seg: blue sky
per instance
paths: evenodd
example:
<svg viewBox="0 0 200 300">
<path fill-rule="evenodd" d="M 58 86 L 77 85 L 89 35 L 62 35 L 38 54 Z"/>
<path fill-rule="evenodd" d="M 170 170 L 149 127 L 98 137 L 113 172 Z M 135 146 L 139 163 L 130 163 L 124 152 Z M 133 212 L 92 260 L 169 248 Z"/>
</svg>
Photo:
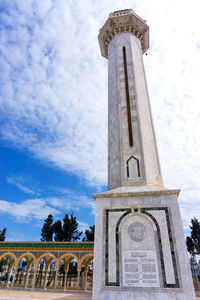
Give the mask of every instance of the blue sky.
<svg viewBox="0 0 200 300">
<path fill-rule="evenodd" d="M 144 57 L 144 61 L 163 176 L 165 187 L 182 189 L 179 200 L 184 227 L 186 231 L 191 218 L 195 216 L 200 218 L 200 157 L 199 153 L 200 139 L 200 91 L 199 86 L 200 70 L 199 1 L 193 0 L 189 7 L 188 1 L 156 0 L 133 1 L 61 0 L 6 0 L 0 0 L 0 78 L 0 189 L 0 229 L 7 226 L 7 240 L 39 240 L 41 227 L 48 214 L 52 213 L 55 218 L 63 218 L 65 213 L 70 213 L 73 209 L 82 230 L 94 224 L 94 210 L 95 202 L 91 194 L 97 192 L 106 190 L 107 186 L 107 62 L 100 54 L 97 37 L 99 29 L 112 11 L 132 7 L 138 15 L 145 19 L 150 27 L 150 48 Z"/>
<path fill-rule="evenodd" d="M 1 194 L 6 200 L 0 200 L 1 210 L 1 227 L 6 226 L 8 231 L 7 234 L 7 240 L 39 240 L 41 229 L 45 217 L 50 213 L 56 218 L 62 219 L 65 213 L 70 213 L 73 211 L 79 222 L 80 231 L 94 224 L 94 202 L 91 196 L 93 189 L 88 186 L 83 184 L 82 180 L 77 176 L 69 173 L 58 168 L 54 168 L 35 159 L 25 152 L 21 151 L 6 146 L 1 148 L 1 156 L 0 160 L 4 176 L 0 183 Z"/>
</svg>

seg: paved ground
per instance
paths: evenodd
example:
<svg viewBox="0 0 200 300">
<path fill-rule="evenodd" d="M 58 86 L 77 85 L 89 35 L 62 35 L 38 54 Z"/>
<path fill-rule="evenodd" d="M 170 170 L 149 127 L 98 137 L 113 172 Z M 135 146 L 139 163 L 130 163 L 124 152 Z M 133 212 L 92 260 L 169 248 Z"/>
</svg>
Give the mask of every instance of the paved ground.
<svg viewBox="0 0 200 300">
<path fill-rule="evenodd" d="M 92 300 L 92 296 L 90 292 L 86 293 L 82 292 L 83 293 L 71 292 L 64 293 L 62 292 L 55 292 L 55 293 L 51 291 L 47 292 L 41 291 L 36 291 L 12 290 L 0 289 L 0 300 L 43 300 L 41 299 L 48 300 Z M 195 299 L 200 300 L 200 296 Z"/>
<path fill-rule="evenodd" d="M 48 291 L 50 292 L 38 291 L 33 291 L 15 290 L 11 290 L 1 289 L 0 292 L 0 300 L 43 300 L 41 299 L 48 300 L 92 300 L 92 294 L 88 292 L 87 293 L 81 292 L 83 293 L 71 292 L 64 293 L 62 292 L 56 292 Z"/>
</svg>

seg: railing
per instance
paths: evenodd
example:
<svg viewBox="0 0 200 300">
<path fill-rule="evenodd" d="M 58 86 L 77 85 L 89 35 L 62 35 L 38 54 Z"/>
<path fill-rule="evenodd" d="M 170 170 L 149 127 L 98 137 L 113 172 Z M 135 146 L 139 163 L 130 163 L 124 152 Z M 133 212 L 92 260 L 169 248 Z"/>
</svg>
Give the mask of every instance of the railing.
<svg viewBox="0 0 200 300">
<path fill-rule="evenodd" d="M 0 272 L 0 287 L 15 288 L 33 288 L 37 289 L 38 288 L 42 288 L 46 290 L 51 289 L 57 289 L 65 291 L 68 290 L 78 290 L 91 291 L 93 283 L 93 273 L 90 269 L 89 272 L 81 271 L 74 273 L 67 272 L 67 277 L 66 272 L 62 273 L 58 272 L 56 277 L 56 271 L 54 270 L 45 271 L 35 270 L 21 270 L 17 269 L 15 275 L 10 275 L 10 269 L 5 272 Z"/>
<path fill-rule="evenodd" d="M 191 270 L 193 282 L 194 287 L 196 294 L 198 294 L 199 296 L 200 292 L 200 264 L 191 264 Z"/>
</svg>

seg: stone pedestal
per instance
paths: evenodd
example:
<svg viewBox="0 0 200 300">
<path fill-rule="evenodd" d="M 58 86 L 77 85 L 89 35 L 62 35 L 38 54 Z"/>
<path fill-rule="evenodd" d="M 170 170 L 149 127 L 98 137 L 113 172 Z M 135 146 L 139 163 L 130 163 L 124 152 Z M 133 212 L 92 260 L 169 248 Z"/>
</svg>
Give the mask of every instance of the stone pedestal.
<svg viewBox="0 0 200 300">
<path fill-rule="evenodd" d="M 137 187 L 123 187 L 108 191 L 109 192 L 93 195 L 96 199 L 96 205 L 94 267 L 93 299 L 113 299 L 134 300 L 138 299 L 153 300 L 171 299 L 190 300 L 195 298 L 189 265 L 180 213 L 177 198 L 179 190 L 168 190 L 144 186 Z"/>
</svg>

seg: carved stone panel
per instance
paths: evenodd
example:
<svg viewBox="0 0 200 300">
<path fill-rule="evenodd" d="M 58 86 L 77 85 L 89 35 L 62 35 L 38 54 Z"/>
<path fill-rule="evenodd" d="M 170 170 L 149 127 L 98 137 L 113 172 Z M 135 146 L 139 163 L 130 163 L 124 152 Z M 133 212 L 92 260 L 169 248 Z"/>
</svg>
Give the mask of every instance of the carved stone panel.
<svg viewBox="0 0 200 300">
<path fill-rule="evenodd" d="M 151 220 L 142 215 L 138 214 L 129 214 L 123 220 L 120 227 L 120 244 L 121 252 L 120 250 L 121 278 L 121 286 L 128 287 L 160 287 L 160 282 L 159 278 L 160 274 L 159 269 L 159 256 L 157 236 L 156 232 L 156 228 Z"/>
</svg>

